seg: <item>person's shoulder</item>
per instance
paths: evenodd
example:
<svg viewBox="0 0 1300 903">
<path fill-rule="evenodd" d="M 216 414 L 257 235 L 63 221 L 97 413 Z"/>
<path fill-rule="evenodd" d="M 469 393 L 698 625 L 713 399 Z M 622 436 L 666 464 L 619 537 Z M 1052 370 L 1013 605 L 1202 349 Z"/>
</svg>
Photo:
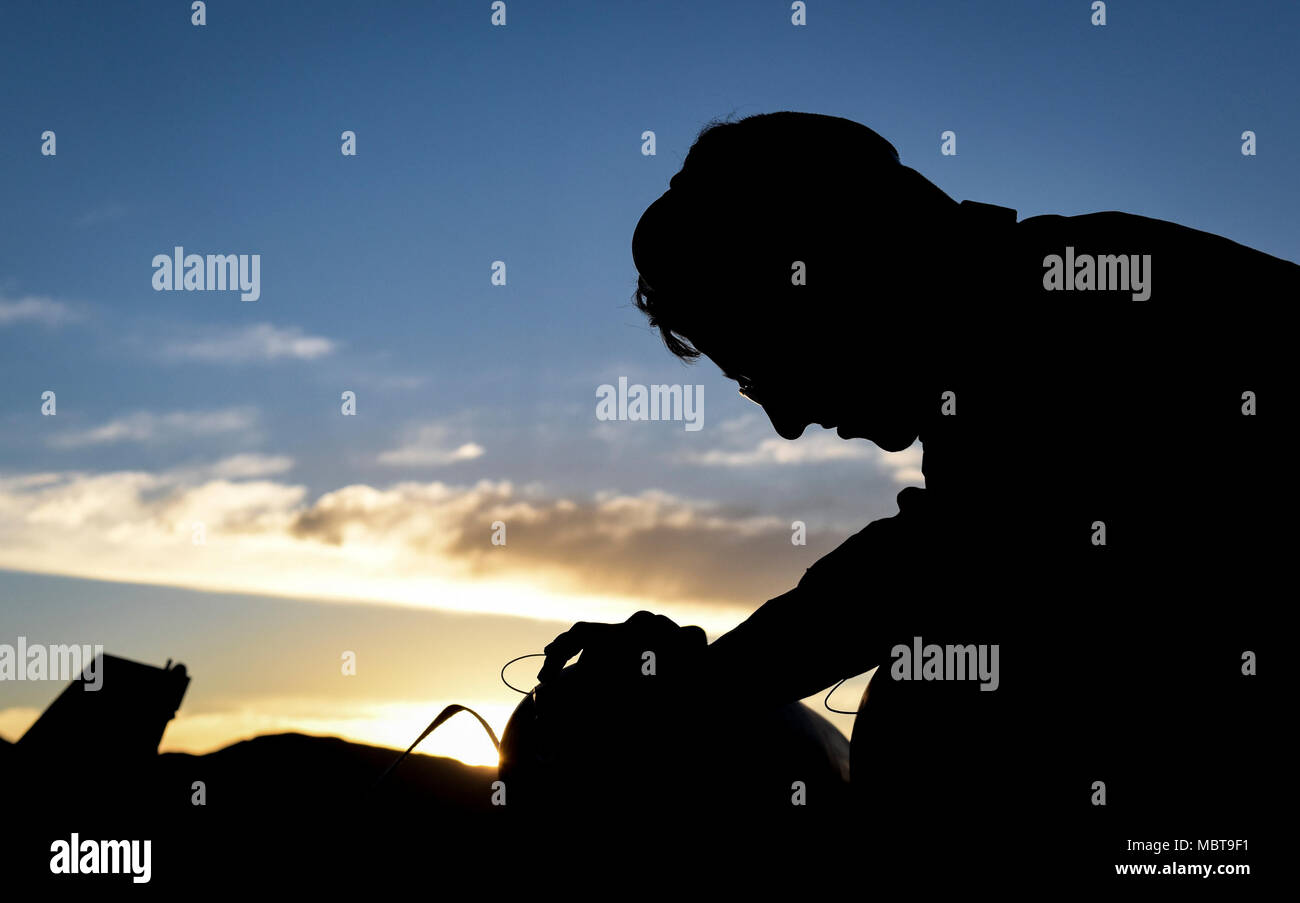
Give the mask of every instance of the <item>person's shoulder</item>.
<svg viewBox="0 0 1300 903">
<path fill-rule="evenodd" d="M 1152 328 L 1169 329 L 1175 320 L 1181 329 L 1221 332 L 1251 313 L 1265 321 L 1276 317 L 1282 302 L 1300 292 L 1300 265 L 1246 246 L 1225 237 L 1164 220 L 1116 211 L 1104 211 L 1072 216 L 1048 215 L 1031 217 L 1016 224 L 1017 256 L 1027 280 L 1032 270 L 1041 279 L 1054 278 L 1059 285 L 1032 285 L 1027 292 L 1034 303 L 1046 300 L 1096 309 L 1098 301 L 1111 301 L 1115 315 L 1124 317 L 1124 329 L 1134 328 L 1131 319 L 1139 314 L 1152 320 Z M 1043 298 L 1049 288 L 1094 287 L 1096 292 L 1053 292 L 1050 299 Z M 1154 303 L 1140 305 L 1112 304 L 1130 300 Z M 1109 285 L 1102 291 L 1103 276 Z"/>
<path fill-rule="evenodd" d="M 1109 253 L 1132 254 L 1175 255 L 1210 269 L 1217 265 L 1238 266 L 1245 264 L 1268 267 L 1295 277 L 1300 276 L 1300 265 L 1239 243 L 1223 236 L 1166 220 L 1118 211 L 1109 210 L 1068 216 L 1052 214 L 1029 217 L 1017 223 L 1016 230 L 1019 235 L 1030 240 L 1037 238 L 1047 241 L 1073 239 L 1090 246 L 1110 245 Z"/>
</svg>

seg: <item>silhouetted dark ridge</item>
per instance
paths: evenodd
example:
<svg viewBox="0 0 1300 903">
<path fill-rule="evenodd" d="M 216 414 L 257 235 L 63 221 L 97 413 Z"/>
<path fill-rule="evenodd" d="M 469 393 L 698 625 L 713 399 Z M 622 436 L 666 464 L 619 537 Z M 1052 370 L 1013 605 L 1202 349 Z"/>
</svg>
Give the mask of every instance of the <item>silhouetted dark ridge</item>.
<svg viewBox="0 0 1300 903">
<path fill-rule="evenodd" d="M 158 757 L 160 781 L 204 781 L 207 786 L 220 787 L 226 803 L 233 806 L 256 806 L 272 800 L 287 804 L 310 806 L 325 802 L 325 796 L 335 800 L 368 799 L 372 786 L 401 750 L 354 743 L 335 737 L 317 737 L 294 733 L 254 737 L 205 755 L 166 753 Z M 490 806 L 490 785 L 497 775 L 496 767 L 467 765 L 453 758 L 412 753 L 372 797 L 388 804 L 400 798 L 402 806 L 440 806 L 456 810 L 485 809 Z"/>
</svg>

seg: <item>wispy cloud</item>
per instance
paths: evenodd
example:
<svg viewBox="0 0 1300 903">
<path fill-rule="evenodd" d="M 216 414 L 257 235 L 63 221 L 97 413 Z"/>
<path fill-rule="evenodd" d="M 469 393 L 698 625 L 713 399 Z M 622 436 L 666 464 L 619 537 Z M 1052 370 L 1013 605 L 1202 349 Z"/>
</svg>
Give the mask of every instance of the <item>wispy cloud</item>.
<svg viewBox="0 0 1300 903">
<path fill-rule="evenodd" d="M 738 450 L 712 450 L 688 453 L 683 457 L 689 462 L 705 466 L 748 467 L 771 465 L 796 465 L 837 460 L 867 460 L 874 457 L 873 449 L 865 443 L 840 440 L 834 433 L 827 432 L 806 436 L 793 442 L 778 438 L 763 439 L 754 447 Z"/>
<path fill-rule="evenodd" d="M 272 456 L 257 454 L 241 453 L 210 463 L 177 468 L 171 472 L 177 481 L 184 483 L 208 480 L 222 480 L 245 479 L 279 475 L 292 470 L 295 464 L 294 459 L 287 456 Z"/>
<path fill-rule="evenodd" d="M 920 469 L 922 453 L 920 444 L 896 453 L 885 452 L 875 445 L 863 440 L 843 440 L 833 431 L 808 432 L 799 439 L 791 441 L 775 437 L 757 438 L 771 430 L 764 419 L 753 415 L 747 415 L 720 423 L 717 432 L 721 438 L 721 448 L 681 453 L 678 460 L 698 466 L 742 469 L 819 464 L 842 461 L 859 461 L 873 463 L 880 470 L 888 474 L 895 483 L 923 485 L 925 479 Z"/>
<path fill-rule="evenodd" d="M 278 327 L 268 323 L 250 325 L 243 329 L 186 341 L 174 341 L 164 346 L 162 353 L 166 359 L 215 363 L 240 363 L 288 359 L 311 360 L 331 354 L 338 346 L 333 339 L 305 334 L 299 327 Z"/>
<path fill-rule="evenodd" d="M 915 444 L 909 448 L 893 453 L 877 450 L 878 461 L 881 467 L 889 472 L 896 483 L 924 486 L 925 480 L 921 467 L 923 454 L 920 444 Z"/>
<path fill-rule="evenodd" d="M 255 408 L 237 407 L 208 411 L 179 411 L 166 413 L 138 412 L 114 419 L 96 427 L 59 434 L 48 440 L 52 447 L 66 449 L 130 442 L 165 442 L 250 430 L 256 425 L 257 415 Z"/>
<path fill-rule="evenodd" d="M 81 318 L 65 304 L 46 297 L 34 296 L 27 296 L 13 300 L 0 299 L 0 326 L 29 322 L 52 327 L 76 321 Z"/>
<path fill-rule="evenodd" d="M 377 459 L 380 464 L 392 466 L 436 467 L 475 459 L 485 454 L 485 449 L 477 443 L 454 438 L 458 431 L 446 424 L 435 423 L 421 426 L 402 444 L 394 449 L 381 453 Z"/>
<path fill-rule="evenodd" d="M 76 226 L 86 228 L 108 222 L 113 222 L 124 218 L 128 212 L 126 206 L 118 203 L 112 203 L 89 210 L 76 219 Z"/>
</svg>

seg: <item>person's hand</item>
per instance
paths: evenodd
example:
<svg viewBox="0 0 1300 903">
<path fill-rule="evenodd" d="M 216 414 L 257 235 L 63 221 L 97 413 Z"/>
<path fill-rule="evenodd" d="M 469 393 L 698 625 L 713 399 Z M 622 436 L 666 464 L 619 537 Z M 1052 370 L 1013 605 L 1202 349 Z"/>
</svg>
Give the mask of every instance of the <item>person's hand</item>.
<svg viewBox="0 0 1300 903">
<path fill-rule="evenodd" d="M 662 676 L 669 679 L 663 682 L 680 686 L 691 679 L 707 646 L 707 640 L 703 630 L 696 626 L 681 627 L 665 616 L 639 611 L 622 624 L 578 622 L 545 647 L 546 660 L 538 675 L 539 683 L 545 684 L 559 675 L 570 658 L 581 653 L 579 664 L 589 677 L 620 683 L 644 676 Z"/>
<path fill-rule="evenodd" d="M 680 627 L 669 618 L 641 610 L 621 624 L 578 622 L 545 647 L 546 659 L 529 703 L 532 755 L 565 806 L 606 808 L 613 792 L 630 811 L 647 811 L 671 798 L 696 770 L 700 729 L 711 721 L 698 699 L 702 658 L 708 642 L 700 627 Z M 565 666 L 574 655 L 581 655 L 573 666 Z"/>
</svg>

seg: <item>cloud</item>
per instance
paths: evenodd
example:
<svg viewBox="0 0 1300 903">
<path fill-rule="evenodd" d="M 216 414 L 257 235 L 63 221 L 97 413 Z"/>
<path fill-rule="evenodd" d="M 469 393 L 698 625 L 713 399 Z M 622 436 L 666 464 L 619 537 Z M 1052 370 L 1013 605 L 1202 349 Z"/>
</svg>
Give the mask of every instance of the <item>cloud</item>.
<svg viewBox="0 0 1300 903">
<path fill-rule="evenodd" d="M 359 548 L 396 543 L 412 554 L 453 562 L 463 576 L 519 576 L 572 590 L 679 599 L 748 600 L 802 574 L 798 558 L 773 554 L 791 548 L 789 524 L 779 518 L 684 499 L 655 490 L 635 495 L 604 493 L 585 499 L 546 496 L 538 489 L 518 491 L 509 483 L 485 481 L 461 489 L 440 484 L 401 483 L 384 491 L 357 485 L 328 493 L 296 517 L 290 529 L 294 536 L 320 543 Z M 506 545 L 492 544 L 493 523 L 506 525 Z"/>
<path fill-rule="evenodd" d="M 27 296 L 16 300 L 5 300 L 0 297 L 0 327 L 23 322 L 32 322 L 51 327 L 79 320 L 79 316 L 62 303 L 46 297 Z"/>
<path fill-rule="evenodd" d="M 885 452 L 877 446 L 864 440 L 843 440 L 833 431 L 808 432 L 798 440 L 791 441 L 774 437 L 756 438 L 769 430 L 764 419 L 750 414 L 720 423 L 717 431 L 723 438 L 723 447 L 680 454 L 679 460 L 697 466 L 741 469 L 780 466 L 795 466 L 840 461 L 859 461 L 873 463 L 878 470 L 888 474 L 895 483 L 923 485 L 924 479 L 921 469 L 922 449 L 919 443 L 897 453 Z"/>
<path fill-rule="evenodd" d="M 292 469 L 295 462 L 290 456 L 271 456 L 256 454 L 237 454 L 209 464 L 177 469 L 173 473 L 177 480 L 187 482 L 210 479 L 226 480 L 231 479 L 243 479 L 276 475 L 284 473 Z"/>
<path fill-rule="evenodd" d="M 337 343 L 325 337 L 305 335 L 299 327 L 277 327 L 268 323 L 250 325 L 239 331 L 229 331 L 217 336 L 188 341 L 176 341 L 164 346 L 162 353 L 166 359 L 216 363 L 236 363 L 270 361 L 285 359 L 311 360 L 331 354 L 337 347 Z"/>
<path fill-rule="evenodd" d="M 492 480 L 459 486 L 436 482 L 404 482 L 381 488 L 362 484 L 344 486 L 309 502 L 305 487 L 263 478 L 235 479 L 235 473 L 263 474 L 285 462 L 236 456 L 216 463 L 161 472 L 53 472 L 0 478 L 0 568 L 217 591 L 327 600 L 379 602 L 557 620 L 624 618 L 639 608 L 653 608 L 717 632 L 736 624 L 748 609 L 792 587 L 807 566 L 844 537 L 810 525 L 807 546 L 792 546 L 788 519 L 652 491 L 570 498 Z M 497 521 L 505 523 L 505 545 L 492 543 Z"/>
<path fill-rule="evenodd" d="M 477 443 L 452 439 L 456 431 L 447 424 L 435 423 L 419 427 L 409 439 L 397 448 L 381 453 L 377 460 L 381 465 L 396 466 L 436 467 L 475 459 L 485 454 L 485 449 Z"/>
<path fill-rule="evenodd" d="M 895 453 L 878 450 L 878 461 L 883 470 L 889 471 L 895 483 L 924 486 L 925 482 L 924 475 L 921 469 L 923 453 L 920 443 L 914 443 L 911 447 Z"/>
<path fill-rule="evenodd" d="M 706 501 L 695 501 L 653 489 L 635 494 L 607 492 L 580 499 L 519 496 L 509 491 L 509 484 L 480 484 L 472 495 L 463 496 L 460 526 L 446 548 L 476 576 L 508 571 L 539 575 L 569 588 L 681 601 L 700 600 L 752 607 L 790 588 L 817 556 L 832 549 L 836 537 L 814 530 L 806 548 L 791 545 L 791 522 L 778 516 Z M 508 557 L 488 542 L 488 527 L 497 520 L 507 525 Z"/>
<path fill-rule="evenodd" d="M 269 456 L 254 454 L 239 454 L 218 461 L 212 467 L 210 472 L 215 478 L 229 479 L 259 477 L 279 474 L 292 469 L 294 463 L 292 458 L 285 456 Z"/>
<path fill-rule="evenodd" d="M 76 220 L 76 225 L 82 228 L 86 228 L 108 222 L 112 222 L 124 218 L 127 213 L 127 209 L 123 204 L 111 203 L 104 206 L 90 210 L 85 213 Z"/>
<path fill-rule="evenodd" d="M 873 448 L 864 443 L 841 440 L 834 433 L 826 432 L 807 436 L 793 442 L 779 438 L 762 439 L 755 447 L 741 450 L 714 450 L 688 453 L 684 457 L 687 462 L 705 466 L 746 467 L 770 465 L 796 465 L 837 460 L 868 460 L 874 457 Z"/>
<path fill-rule="evenodd" d="M 111 420 L 97 427 L 58 434 L 48 441 L 52 447 L 66 449 L 130 442 L 166 442 L 189 438 L 203 437 L 230 432 L 244 432 L 252 429 L 256 421 L 256 411 L 251 408 L 230 408 L 211 411 L 181 411 L 159 414 L 141 411 Z"/>
</svg>

